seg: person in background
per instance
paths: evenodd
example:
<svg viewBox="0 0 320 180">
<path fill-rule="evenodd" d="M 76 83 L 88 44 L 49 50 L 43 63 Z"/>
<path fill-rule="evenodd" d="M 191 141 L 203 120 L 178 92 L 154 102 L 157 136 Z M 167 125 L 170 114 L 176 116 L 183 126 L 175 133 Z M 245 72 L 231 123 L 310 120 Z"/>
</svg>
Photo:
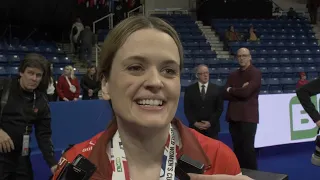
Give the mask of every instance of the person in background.
<svg viewBox="0 0 320 180">
<path fill-rule="evenodd" d="M 279 7 L 276 7 L 273 12 L 272 15 L 274 18 L 278 18 L 281 17 L 282 14 Z"/>
<path fill-rule="evenodd" d="M 81 32 L 78 39 L 78 43 L 80 47 L 80 61 L 86 62 L 87 63 L 87 67 L 91 66 L 92 56 L 92 46 L 96 43 L 95 36 L 95 35 L 91 30 L 90 26 L 86 26 L 84 30 L 82 31 Z"/>
<path fill-rule="evenodd" d="M 300 87 L 296 92 L 298 98 L 302 106 L 307 113 L 314 122 L 316 123 L 317 127 L 319 127 L 320 129 L 320 115 L 314 104 L 312 103 L 311 98 L 311 97 L 320 93 L 320 79 L 318 78 Z"/>
<path fill-rule="evenodd" d="M 240 167 L 248 169 L 257 170 L 257 161 L 254 144 L 257 127 L 259 120 L 259 112 L 258 105 L 259 107 L 258 99 L 261 85 L 261 81 L 262 75 L 261 71 L 252 65 L 252 60 L 250 52 L 247 48 L 240 48 L 237 52 L 237 57 L 240 68 L 230 74 L 226 83 L 225 88 L 225 96 L 226 100 L 229 100 L 228 108 L 226 117 L 229 124 L 229 131 L 231 135 L 233 143 L 234 151 L 240 163 Z"/>
<path fill-rule="evenodd" d="M 235 29 L 233 25 L 232 25 L 228 27 L 230 28 L 225 32 L 225 40 L 228 42 L 236 41 L 240 41 L 241 39 L 240 35 L 239 33 L 235 31 Z"/>
<path fill-rule="evenodd" d="M 220 117 L 223 111 L 223 106 L 224 102 L 221 93 L 220 88 L 216 85 L 209 82 L 209 70 L 207 66 L 202 64 L 196 67 L 196 74 L 197 82 L 187 87 L 185 91 L 184 100 L 184 111 L 187 118 L 189 122 L 189 127 L 194 129 L 203 134 L 214 139 L 218 139 L 218 134 L 220 130 Z"/>
<path fill-rule="evenodd" d="M 307 0 L 307 4 L 306 7 L 307 7 L 310 18 L 311 25 L 312 24 L 317 24 L 318 9 L 320 2 L 319 0 Z"/>
<path fill-rule="evenodd" d="M 84 28 L 84 27 L 80 18 L 77 18 L 75 22 L 72 26 L 70 34 L 71 50 L 74 54 L 76 57 L 78 54 L 78 48 L 79 50 L 78 42 L 78 38 L 81 32 Z"/>
<path fill-rule="evenodd" d="M 57 101 L 57 92 L 56 83 L 53 76 L 52 77 L 53 64 L 49 62 L 47 63 L 48 65 L 48 69 L 50 69 L 50 70 L 47 74 L 47 75 L 49 79 L 48 87 L 46 91 L 48 101 L 51 102 Z"/>
<path fill-rule="evenodd" d="M 180 81 L 180 73 L 183 66 L 183 48 L 177 32 L 168 24 L 159 18 L 150 16 L 132 16 L 122 21 L 110 31 L 102 47 L 99 69 L 99 77 L 101 81 L 103 98 L 111 103 L 113 117 L 107 129 L 96 135 L 91 139 L 74 146 L 67 151 L 62 156 L 53 180 L 57 179 L 62 170 L 68 162 L 72 162 L 80 153 L 98 167 L 90 179 L 125 180 L 123 179 L 144 180 L 175 179 L 175 163 L 182 154 L 204 165 L 205 169 L 204 175 L 191 174 L 193 180 L 220 180 L 226 175 L 231 180 L 251 179 L 241 175 L 241 169 L 234 153 L 223 143 L 205 136 L 196 131 L 185 126 L 175 116 L 178 106 L 181 86 Z M 117 170 L 117 167 L 121 167 L 121 171 Z"/>
<path fill-rule="evenodd" d="M 101 88 L 101 84 L 96 75 L 96 67 L 94 66 L 90 66 L 92 67 L 89 67 L 86 74 L 82 77 L 80 85 L 82 89 L 83 93 L 82 101 L 83 100 L 87 100 L 98 99 L 98 93 Z"/>
<path fill-rule="evenodd" d="M 289 11 L 287 13 L 287 17 L 290 19 L 294 19 L 298 18 L 298 15 L 296 11 L 291 7 L 290 7 Z"/>
<path fill-rule="evenodd" d="M 253 26 L 251 25 L 248 31 L 247 38 L 246 36 L 247 41 L 256 42 L 254 41 L 259 41 L 259 39 L 257 35 Z"/>
<path fill-rule="evenodd" d="M 296 87 L 297 89 L 310 82 L 306 79 L 306 75 L 305 72 L 300 72 L 300 74 L 299 72 L 300 78 L 296 85 Z"/>
<path fill-rule="evenodd" d="M 74 74 L 74 70 L 72 66 L 66 66 L 64 69 L 64 73 L 59 77 L 57 86 L 57 90 L 60 102 L 61 101 L 76 101 L 79 99 L 80 91 L 80 85 L 77 78 L 76 78 Z"/>
<path fill-rule="evenodd" d="M 51 169 L 51 172 L 54 173 L 57 166 L 57 161 L 54 156 L 54 150 L 51 138 L 52 133 L 51 126 L 51 120 L 50 109 L 46 98 L 45 91 L 48 86 L 49 79 L 46 75 L 49 70 L 45 58 L 38 54 L 32 53 L 26 55 L 20 64 L 19 71 L 19 77 L 10 79 L 2 79 L 2 87 L 0 96 L 2 99 L 2 93 L 9 92 L 7 102 L 4 107 L 1 107 L 2 111 L 2 116 L 0 119 L 0 180 L 34 180 L 33 173 L 30 157 L 31 152 L 30 148 L 31 134 L 34 127 L 36 140 L 46 162 Z"/>
</svg>

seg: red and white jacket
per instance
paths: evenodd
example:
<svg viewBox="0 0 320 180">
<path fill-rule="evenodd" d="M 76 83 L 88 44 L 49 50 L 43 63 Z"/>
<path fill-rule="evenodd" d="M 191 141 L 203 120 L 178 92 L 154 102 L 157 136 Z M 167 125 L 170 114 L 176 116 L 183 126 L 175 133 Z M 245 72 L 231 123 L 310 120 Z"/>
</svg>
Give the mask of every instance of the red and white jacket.
<svg viewBox="0 0 320 180">
<path fill-rule="evenodd" d="M 178 159 L 182 154 L 186 155 L 192 159 L 200 162 L 205 165 L 205 174 L 208 175 L 220 174 L 237 175 L 241 174 L 241 171 L 238 160 L 232 150 L 227 146 L 221 142 L 210 138 L 203 135 L 194 130 L 189 128 L 182 124 L 180 120 L 174 119 L 173 122 L 177 128 L 181 137 L 182 147 L 179 152 Z M 113 169 L 107 154 L 106 151 L 108 144 L 117 130 L 117 126 L 114 122 L 108 129 L 96 135 L 92 138 L 74 146 L 66 152 L 64 154 L 59 161 L 57 170 L 54 175 L 53 180 L 56 180 L 60 172 L 67 163 L 73 161 L 79 153 L 96 165 L 97 169 L 93 176 L 92 175 L 91 180 L 112 180 Z"/>
</svg>

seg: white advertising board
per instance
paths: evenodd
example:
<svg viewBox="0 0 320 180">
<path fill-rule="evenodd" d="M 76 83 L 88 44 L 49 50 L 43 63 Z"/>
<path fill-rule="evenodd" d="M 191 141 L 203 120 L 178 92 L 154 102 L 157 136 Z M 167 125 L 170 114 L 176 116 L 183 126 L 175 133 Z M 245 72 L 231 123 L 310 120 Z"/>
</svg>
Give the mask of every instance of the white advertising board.
<svg viewBox="0 0 320 180">
<path fill-rule="evenodd" d="M 255 148 L 263 147 L 286 144 L 303 142 L 314 141 L 317 135 L 317 131 L 318 129 L 316 125 L 304 110 L 295 94 L 275 94 L 271 95 L 259 95 L 259 119 L 260 119 L 257 130 L 255 141 Z M 319 109 L 320 95 L 314 97 L 312 97 L 312 101 L 318 111 Z"/>
</svg>

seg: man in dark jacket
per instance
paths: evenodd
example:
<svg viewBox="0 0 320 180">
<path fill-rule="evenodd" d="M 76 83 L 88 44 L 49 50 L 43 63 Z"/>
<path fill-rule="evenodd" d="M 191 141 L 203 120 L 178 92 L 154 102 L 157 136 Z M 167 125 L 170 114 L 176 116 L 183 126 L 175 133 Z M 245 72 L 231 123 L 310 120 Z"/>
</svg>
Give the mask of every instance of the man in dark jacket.
<svg viewBox="0 0 320 180">
<path fill-rule="evenodd" d="M 54 156 L 54 151 L 51 139 L 51 118 L 49 106 L 43 90 L 38 89 L 44 84 L 47 84 L 48 79 L 46 75 L 47 71 L 45 58 L 37 54 L 28 54 L 20 65 L 19 70 L 20 77 L 7 80 L 1 91 L 0 90 L 2 100 L 7 99 L 3 97 L 8 93 L 7 103 L 2 108 L 2 116 L 0 120 L 0 179 L 3 180 L 15 179 L 24 180 L 33 180 L 33 173 L 30 160 L 30 135 L 34 126 L 37 142 L 45 160 L 51 169 L 52 173 L 55 171 L 57 162 Z"/>
<path fill-rule="evenodd" d="M 98 99 L 98 93 L 101 88 L 101 84 L 100 81 L 97 80 L 96 75 L 96 67 L 94 66 L 90 66 L 88 69 L 87 74 L 82 77 L 80 85 L 83 91 L 83 95 L 82 100 L 89 100 Z"/>
<path fill-rule="evenodd" d="M 296 93 L 299 100 L 301 104 L 304 109 L 320 129 L 320 115 L 314 104 L 312 103 L 311 98 L 311 97 L 320 93 L 320 78 L 317 78 L 309 83 L 304 85 L 298 89 L 297 89 Z"/>
<path fill-rule="evenodd" d="M 84 30 L 82 31 L 81 32 L 79 36 L 80 51 L 80 60 L 85 62 L 86 60 L 88 64 L 89 67 L 91 65 L 92 53 L 92 47 L 95 43 L 95 36 L 93 32 L 91 30 L 89 26 L 86 26 Z"/>
<path fill-rule="evenodd" d="M 310 18 L 311 24 L 317 24 L 318 6 L 319 8 L 320 1 L 318 0 L 308 0 L 307 3 L 306 7 L 307 7 Z"/>
<path fill-rule="evenodd" d="M 221 92 L 220 88 L 216 85 L 209 82 L 209 68 L 205 65 L 199 65 L 196 69 L 196 76 L 198 81 L 191 85 L 186 88 L 184 98 L 184 111 L 187 118 L 189 122 L 189 127 L 194 129 L 203 134 L 214 139 L 218 139 L 218 134 L 220 130 L 220 123 L 219 119 L 223 111 L 223 97 L 221 96 Z"/>
<path fill-rule="evenodd" d="M 237 57 L 240 68 L 230 74 L 226 83 L 225 88 L 225 97 L 229 102 L 226 117 L 229 124 L 229 130 L 232 138 L 234 151 L 239 161 L 241 169 L 242 168 L 257 170 L 257 162 L 254 145 L 255 137 L 257 128 L 257 124 L 259 123 L 259 105 L 258 99 L 261 85 L 261 81 L 262 75 L 259 69 L 253 66 L 250 51 L 246 48 L 240 48 L 237 53 Z"/>
</svg>

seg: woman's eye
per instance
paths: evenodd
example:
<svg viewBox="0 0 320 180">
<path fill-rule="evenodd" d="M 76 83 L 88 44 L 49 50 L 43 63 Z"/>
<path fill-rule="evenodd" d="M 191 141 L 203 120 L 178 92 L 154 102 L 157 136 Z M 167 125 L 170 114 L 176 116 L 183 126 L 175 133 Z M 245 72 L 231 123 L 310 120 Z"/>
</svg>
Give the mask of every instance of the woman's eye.
<svg viewBox="0 0 320 180">
<path fill-rule="evenodd" d="M 168 75 L 177 75 L 178 72 L 176 70 L 169 68 L 167 68 L 163 70 L 164 73 Z"/>
<path fill-rule="evenodd" d="M 131 66 L 127 68 L 129 69 L 127 70 L 132 71 L 141 71 L 144 69 L 140 66 Z"/>
</svg>

